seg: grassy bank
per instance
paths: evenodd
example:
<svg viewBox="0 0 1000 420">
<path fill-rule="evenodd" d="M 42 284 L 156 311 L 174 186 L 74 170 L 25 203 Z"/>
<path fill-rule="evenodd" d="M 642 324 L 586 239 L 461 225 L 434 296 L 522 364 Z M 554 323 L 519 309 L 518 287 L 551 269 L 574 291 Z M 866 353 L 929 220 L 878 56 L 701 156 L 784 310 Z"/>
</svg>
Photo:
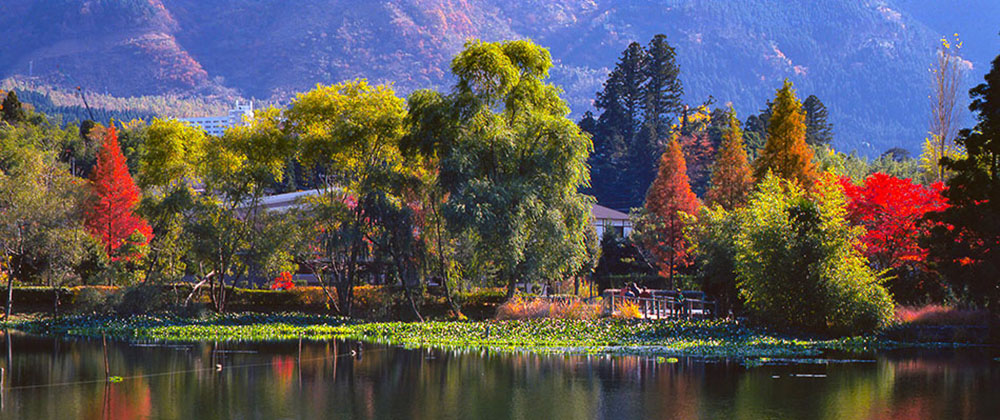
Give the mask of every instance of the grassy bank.
<svg viewBox="0 0 1000 420">
<path fill-rule="evenodd" d="M 643 321 L 610 319 L 588 320 L 539 319 L 516 321 L 490 321 L 468 322 L 438 321 L 422 323 L 382 322 L 365 323 L 338 317 L 298 314 L 233 314 L 194 319 L 171 316 L 141 316 L 129 317 L 75 316 L 56 319 L 23 320 L 10 322 L 6 326 L 33 333 L 54 335 L 99 336 L 103 334 L 124 340 L 187 341 L 207 340 L 240 341 L 305 339 L 320 340 L 340 338 L 407 346 L 433 346 L 558 353 L 690 355 L 710 357 L 812 357 L 831 351 L 861 354 L 897 347 L 904 344 L 874 337 L 857 337 L 829 340 L 797 338 L 746 327 L 730 321 Z"/>
</svg>

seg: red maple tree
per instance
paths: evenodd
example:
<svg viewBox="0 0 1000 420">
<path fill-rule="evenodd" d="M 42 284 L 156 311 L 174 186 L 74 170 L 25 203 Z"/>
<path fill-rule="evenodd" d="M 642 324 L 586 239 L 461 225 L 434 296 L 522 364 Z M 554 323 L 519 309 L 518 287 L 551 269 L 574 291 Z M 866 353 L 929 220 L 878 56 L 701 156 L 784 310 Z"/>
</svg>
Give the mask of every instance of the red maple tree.
<svg viewBox="0 0 1000 420">
<path fill-rule="evenodd" d="M 924 218 L 927 213 L 941 211 L 947 207 L 947 200 L 942 196 L 943 184 L 939 182 L 926 186 L 915 184 L 910 179 L 901 179 L 880 173 L 876 173 L 869 176 L 861 186 L 855 185 L 848 177 L 841 178 L 840 183 L 849 201 L 847 206 L 848 218 L 854 224 L 864 226 L 867 231 L 861 240 L 865 246 L 864 252 L 871 262 L 881 269 L 895 269 L 907 265 L 924 265 L 928 250 L 920 245 L 919 239 L 928 233 L 933 223 Z"/>
<path fill-rule="evenodd" d="M 85 210 L 85 225 L 89 233 L 103 243 L 107 255 L 115 260 L 123 257 L 115 255 L 115 251 L 124 244 L 137 230 L 145 239 L 138 245 L 146 245 L 153 236 L 150 225 L 143 219 L 133 213 L 140 199 L 140 191 L 133 181 L 119 146 L 115 126 L 111 125 L 105 133 L 102 146 L 98 152 L 96 164 L 90 176 L 90 182 L 93 195 Z"/>
<path fill-rule="evenodd" d="M 689 256 L 683 230 L 686 223 L 680 212 L 695 215 L 701 203 L 692 191 L 688 179 L 686 162 L 678 141 L 671 141 L 661 158 L 657 176 L 648 190 L 645 205 L 647 214 L 651 216 L 655 225 L 646 245 L 657 259 L 661 274 L 669 279 L 670 287 L 673 287 L 673 276 L 676 268 L 687 265 Z"/>
</svg>

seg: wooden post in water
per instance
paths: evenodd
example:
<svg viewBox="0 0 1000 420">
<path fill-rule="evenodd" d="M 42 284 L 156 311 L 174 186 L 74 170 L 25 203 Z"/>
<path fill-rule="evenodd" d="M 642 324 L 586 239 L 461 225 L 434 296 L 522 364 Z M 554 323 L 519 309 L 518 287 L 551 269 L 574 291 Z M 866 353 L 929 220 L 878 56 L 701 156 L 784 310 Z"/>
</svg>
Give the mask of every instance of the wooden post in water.
<svg viewBox="0 0 1000 420">
<path fill-rule="evenodd" d="M 102 332 L 103 356 L 104 360 L 105 374 L 106 382 L 110 380 L 110 374 L 108 357 L 106 339 L 106 334 Z"/>
</svg>

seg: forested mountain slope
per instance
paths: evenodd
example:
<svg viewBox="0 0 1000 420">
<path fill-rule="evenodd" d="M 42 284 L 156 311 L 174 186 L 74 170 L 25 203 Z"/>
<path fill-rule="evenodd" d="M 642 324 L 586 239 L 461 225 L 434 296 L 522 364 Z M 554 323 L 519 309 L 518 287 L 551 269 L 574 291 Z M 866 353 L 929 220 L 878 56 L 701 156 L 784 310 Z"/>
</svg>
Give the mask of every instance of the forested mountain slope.
<svg viewBox="0 0 1000 420">
<path fill-rule="evenodd" d="M 121 96 L 170 93 L 204 96 L 238 95 L 281 100 L 317 84 L 359 77 L 394 83 L 399 92 L 448 86 L 448 61 L 469 37 L 487 40 L 530 38 L 549 48 L 557 65 L 552 78 L 562 86 L 576 116 L 588 109 L 608 70 L 630 40 L 644 43 L 657 33 L 665 33 L 677 50 L 687 101 L 700 104 L 711 94 L 719 105 L 731 101 L 742 116 L 758 110 L 787 76 L 803 95 L 816 94 L 829 108 L 838 148 L 874 155 L 892 146 L 905 146 L 916 153 L 927 129 L 929 81 L 928 70 L 938 38 L 957 32 L 961 34 L 973 69 L 968 84 L 978 81 L 990 58 L 1000 49 L 1000 2 L 973 0 L 946 5 L 932 0 L 823 0 L 798 8 L 805 3 L 783 0 L 575 0 L 504 2 L 493 0 L 395 0 L 376 2 L 329 0 L 5 0 L 0 7 L 0 76 L 31 75 L 44 83 L 77 86 Z"/>
</svg>

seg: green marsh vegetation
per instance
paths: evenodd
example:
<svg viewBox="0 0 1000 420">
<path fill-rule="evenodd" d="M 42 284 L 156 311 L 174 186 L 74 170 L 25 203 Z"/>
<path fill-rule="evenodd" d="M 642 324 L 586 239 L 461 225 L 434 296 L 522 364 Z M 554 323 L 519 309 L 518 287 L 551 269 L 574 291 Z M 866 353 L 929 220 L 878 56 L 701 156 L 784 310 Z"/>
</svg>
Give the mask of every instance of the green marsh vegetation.
<svg viewBox="0 0 1000 420">
<path fill-rule="evenodd" d="M 841 354 L 868 355 L 880 350 L 916 345 L 885 340 L 875 336 L 848 337 L 835 339 L 815 338 L 797 338 L 764 329 L 745 326 L 733 321 L 715 320 L 687 321 L 647 321 L 604 318 L 587 320 L 546 318 L 520 320 L 397 322 L 363 322 L 341 317 L 292 313 L 272 314 L 243 313 L 238 314 L 210 315 L 201 319 L 168 315 L 156 316 L 145 315 L 125 318 L 112 316 L 72 316 L 55 319 L 28 320 L 9 322 L 5 326 L 39 334 L 97 337 L 104 335 L 121 340 L 182 342 L 199 341 L 252 341 L 348 339 L 412 347 L 424 346 L 563 354 L 643 354 L 663 356 L 696 356 L 712 358 L 817 357 L 831 350 Z"/>
</svg>

